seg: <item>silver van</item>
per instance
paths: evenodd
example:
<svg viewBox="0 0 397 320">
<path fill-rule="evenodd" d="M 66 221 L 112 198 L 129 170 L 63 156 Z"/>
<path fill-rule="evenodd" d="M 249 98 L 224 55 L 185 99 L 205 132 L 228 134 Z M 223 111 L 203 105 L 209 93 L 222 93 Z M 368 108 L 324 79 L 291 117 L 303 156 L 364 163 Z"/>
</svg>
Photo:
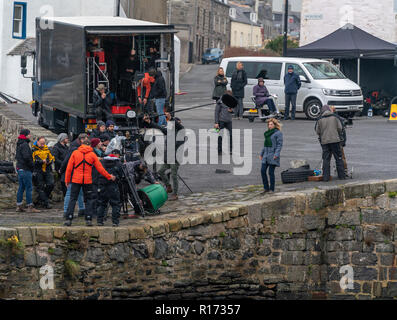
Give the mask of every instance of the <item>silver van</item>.
<svg viewBox="0 0 397 320">
<path fill-rule="evenodd" d="M 265 84 L 270 93 L 278 96 L 277 102 L 277 106 L 280 111 L 285 111 L 284 79 L 288 66 L 292 64 L 295 73 L 299 75 L 302 82 L 302 85 L 298 93 L 296 105 L 296 112 L 305 112 L 307 119 L 315 119 L 320 115 L 322 106 L 326 104 L 334 106 L 339 114 L 347 113 L 351 117 L 357 112 L 363 110 L 363 97 L 361 89 L 358 85 L 349 79 L 338 69 L 327 61 L 318 59 L 274 57 L 235 57 L 223 59 L 220 65 L 224 70 L 229 82 L 228 89 L 230 89 L 231 77 L 236 68 L 236 63 L 241 61 L 247 74 L 248 82 L 245 88 L 244 109 L 249 109 L 254 105 L 251 99 L 253 92 L 253 88 L 257 83 L 257 79 L 261 77 L 265 79 Z"/>
</svg>

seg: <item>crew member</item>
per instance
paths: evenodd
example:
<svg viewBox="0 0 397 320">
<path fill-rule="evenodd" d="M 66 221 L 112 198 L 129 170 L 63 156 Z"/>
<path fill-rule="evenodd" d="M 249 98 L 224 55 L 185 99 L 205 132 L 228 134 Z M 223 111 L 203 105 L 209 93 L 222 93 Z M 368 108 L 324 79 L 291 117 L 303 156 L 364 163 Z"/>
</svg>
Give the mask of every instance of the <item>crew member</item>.
<svg viewBox="0 0 397 320">
<path fill-rule="evenodd" d="M 166 125 L 166 119 L 164 115 L 164 112 L 165 100 L 167 96 L 166 86 L 165 81 L 160 70 L 156 72 L 153 68 L 149 72 L 150 76 L 155 78 L 155 80 L 154 84 L 153 84 L 149 95 L 149 99 L 155 99 L 156 110 L 159 117 L 159 122 L 157 123 L 161 126 L 162 125 Z"/>
<path fill-rule="evenodd" d="M 54 179 L 52 173 L 51 165 L 55 159 L 48 148 L 46 142 L 45 137 L 39 137 L 37 141 L 33 144 L 33 153 L 34 169 L 33 176 L 35 177 L 36 187 L 39 197 L 39 202 L 42 207 L 47 209 L 51 209 L 52 207 L 49 203 L 49 199 L 52 191 L 54 187 Z"/>
<path fill-rule="evenodd" d="M 115 127 L 115 125 L 114 121 L 110 120 L 106 121 L 106 133 L 110 138 L 110 140 L 116 137 L 116 132 L 114 131 Z"/>
<path fill-rule="evenodd" d="M 105 119 L 105 121 L 109 120 L 113 120 L 112 112 L 111 111 L 111 107 L 113 102 L 111 97 L 106 93 L 107 87 L 100 83 L 94 92 L 93 99 L 93 106 L 95 107 L 96 113 L 97 122 L 101 121 Z"/>
<path fill-rule="evenodd" d="M 340 146 L 343 127 L 340 121 L 331 111 L 328 105 L 324 105 L 321 111 L 322 113 L 320 118 L 317 122 L 315 126 L 316 132 L 318 134 L 323 153 L 322 155 L 323 163 L 323 181 L 330 181 L 330 165 L 332 154 L 334 157 L 336 162 L 336 166 L 339 179 L 346 179 L 345 175 L 342 157 L 341 146 Z"/>
<path fill-rule="evenodd" d="M 78 149 L 81 145 L 81 141 L 78 137 L 70 144 L 68 152 L 65 157 L 63 161 L 60 170 L 61 176 L 61 180 L 64 184 L 65 182 L 65 175 L 67 166 L 70 158 L 73 152 Z M 84 200 L 83 193 L 82 189 L 81 189 L 78 196 L 78 206 L 79 210 L 78 213 L 78 217 L 86 216 L 85 215 L 85 205 Z M 69 204 L 71 191 L 71 185 L 67 186 L 65 184 L 67 191 L 66 189 L 66 193 L 64 197 L 64 216 L 66 216 L 67 209 Z"/>
<path fill-rule="evenodd" d="M 87 226 L 92 226 L 93 204 L 92 168 L 95 167 L 99 173 L 108 179 L 114 181 L 116 178 L 105 170 L 90 145 L 90 141 L 88 135 L 83 133 L 78 136 L 82 144 L 71 156 L 66 170 L 65 179 L 65 185 L 68 187 L 71 183 L 71 196 L 65 219 L 66 219 L 65 226 L 71 226 L 72 222 L 75 205 L 81 188 L 83 189 L 84 196 L 86 203 L 86 208 L 85 217 Z"/>
<path fill-rule="evenodd" d="M 175 116 L 174 121 L 172 121 L 171 114 L 167 112 L 166 114 L 167 122 L 167 130 L 174 130 L 175 143 L 173 146 L 168 144 L 166 139 L 165 158 L 164 163 L 158 173 L 165 184 L 166 185 L 167 193 L 172 193 L 172 195 L 168 200 L 173 201 L 178 200 L 178 191 L 179 187 L 178 178 L 178 170 L 180 165 L 177 159 L 177 153 L 179 149 L 184 143 L 186 141 L 178 141 L 177 138 L 180 131 L 184 129 L 180 119 Z M 175 158 L 168 162 L 168 148 L 175 148 Z M 170 181 L 167 174 L 164 173 L 170 168 L 171 174 L 171 178 L 173 182 L 173 189 L 171 186 Z"/>
<path fill-rule="evenodd" d="M 61 169 L 62 163 L 68 153 L 68 147 L 69 139 L 66 133 L 62 133 L 58 135 L 57 142 L 53 147 L 51 151 L 51 152 L 55 159 L 55 170 L 58 176 L 57 181 L 60 182 L 63 195 L 65 197 L 67 189 L 61 176 Z"/>
<path fill-rule="evenodd" d="M 116 180 L 110 181 L 103 177 L 99 177 L 99 194 L 98 213 L 97 222 L 98 226 L 104 226 L 104 219 L 105 211 L 109 203 L 112 208 L 112 219 L 113 227 L 118 227 L 121 207 L 120 193 L 118 183 L 122 177 L 122 173 L 120 157 L 121 152 L 115 148 L 109 156 L 107 156 L 101 161 L 105 170 L 111 174 L 116 177 Z"/>
<path fill-rule="evenodd" d="M 217 101 L 215 111 L 215 123 L 214 128 L 220 130 L 224 129 L 228 130 L 230 139 L 229 140 L 229 146 L 230 154 L 232 154 L 232 119 L 233 109 L 237 106 L 238 102 L 232 95 L 232 92 L 228 91 Z M 222 155 L 222 135 L 218 135 L 218 155 Z"/>
<path fill-rule="evenodd" d="M 40 211 L 34 208 L 32 200 L 32 173 L 34 169 L 34 165 L 32 157 L 32 153 L 29 145 L 31 137 L 30 130 L 26 129 L 22 129 L 18 138 L 16 150 L 16 168 L 18 175 L 18 180 L 19 186 L 17 196 L 17 207 L 16 212 L 24 212 L 25 210 L 23 207 L 23 195 L 26 190 L 26 195 L 27 213 L 39 213 Z"/>
<path fill-rule="evenodd" d="M 144 78 L 140 80 L 137 89 L 138 100 L 140 104 L 143 104 L 145 114 L 147 112 L 151 113 L 152 115 L 153 111 L 149 102 L 149 97 L 152 85 L 155 81 L 155 79 L 147 73 L 146 72 Z"/>
</svg>

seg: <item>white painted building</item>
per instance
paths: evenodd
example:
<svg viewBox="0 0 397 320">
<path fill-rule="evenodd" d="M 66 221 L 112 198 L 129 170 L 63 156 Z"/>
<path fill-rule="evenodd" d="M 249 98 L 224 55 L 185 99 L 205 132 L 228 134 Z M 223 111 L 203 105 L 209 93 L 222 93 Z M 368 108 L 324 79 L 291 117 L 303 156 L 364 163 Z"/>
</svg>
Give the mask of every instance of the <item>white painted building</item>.
<svg viewBox="0 0 397 320">
<path fill-rule="evenodd" d="M 335 0 L 331 1 L 327 0 L 302 0 L 301 22 L 300 47 L 317 40 L 333 32 L 348 23 L 352 24 L 377 37 L 390 42 L 397 42 L 397 25 L 396 20 L 397 4 L 397 0 Z"/>
<path fill-rule="evenodd" d="M 114 16 L 116 12 L 116 1 L 110 0 L 18 0 L 0 0 L 0 91 L 27 102 L 31 101 L 31 92 L 32 84 L 30 79 L 24 79 L 20 72 L 20 48 L 29 46 L 34 43 L 35 31 L 35 17 L 42 16 Z M 32 59 L 28 58 L 28 76 L 32 74 Z M 122 7 L 119 14 L 125 17 Z"/>
</svg>

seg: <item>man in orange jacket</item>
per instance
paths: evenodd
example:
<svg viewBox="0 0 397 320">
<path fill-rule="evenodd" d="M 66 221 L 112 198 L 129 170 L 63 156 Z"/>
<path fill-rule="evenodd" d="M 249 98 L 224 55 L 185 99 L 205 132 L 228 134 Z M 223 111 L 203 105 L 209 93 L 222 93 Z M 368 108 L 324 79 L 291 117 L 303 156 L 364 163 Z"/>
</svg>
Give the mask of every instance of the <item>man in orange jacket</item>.
<svg viewBox="0 0 397 320">
<path fill-rule="evenodd" d="M 143 104 L 145 110 L 143 111 L 147 112 L 152 113 L 153 109 L 152 111 L 150 104 L 148 106 L 148 100 L 151 89 L 152 84 L 155 82 L 155 79 L 149 75 L 150 74 L 146 72 L 143 79 L 140 80 L 137 89 L 138 100 L 140 104 Z"/>
<path fill-rule="evenodd" d="M 71 226 L 76 202 L 81 188 L 83 188 L 84 198 L 86 202 L 86 209 L 85 213 L 86 223 L 87 226 L 92 226 L 93 204 L 94 198 L 93 198 L 92 175 L 92 167 L 94 166 L 99 173 L 109 180 L 114 181 L 116 178 L 105 170 L 90 145 L 90 141 L 87 134 L 79 134 L 79 138 L 81 145 L 78 149 L 73 152 L 68 163 L 65 175 L 65 184 L 67 188 L 71 182 L 71 194 L 69 203 L 65 218 L 66 219 L 65 226 Z"/>
</svg>

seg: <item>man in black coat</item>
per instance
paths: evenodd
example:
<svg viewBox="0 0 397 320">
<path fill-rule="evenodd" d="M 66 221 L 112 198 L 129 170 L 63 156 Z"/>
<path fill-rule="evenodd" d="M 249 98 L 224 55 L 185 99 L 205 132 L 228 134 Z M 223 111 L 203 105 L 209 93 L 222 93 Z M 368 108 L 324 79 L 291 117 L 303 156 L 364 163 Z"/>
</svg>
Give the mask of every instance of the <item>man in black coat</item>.
<svg viewBox="0 0 397 320">
<path fill-rule="evenodd" d="M 109 155 L 105 157 L 101 162 L 105 170 L 110 174 L 116 177 L 115 181 L 108 180 L 102 176 L 99 176 L 98 180 L 99 182 L 99 199 L 97 213 L 98 211 L 97 222 L 98 226 L 104 226 L 104 221 L 105 211 L 109 203 L 112 208 L 112 219 L 113 227 L 117 227 L 119 225 L 119 221 L 121 206 L 120 193 L 119 189 L 118 184 L 122 176 L 122 173 L 120 157 L 120 151 L 116 149 Z"/>
<path fill-rule="evenodd" d="M 101 136 L 102 135 L 107 133 L 106 126 L 106 124 L 102 121 L 98 121 L 97 124 L 97 128 L 93 130 L 92 131 L 90 135 L 90 139 L 95 138 L 100 138 Z"/>
<path fill-rule="evenodd" d="M 66 133 L 62 133 L 58 135 L 57 142 L 52 148 L 51 153 L 54 156 L 55 160 L 55 170 L 59 177 L 58 179 L 60 180 L 62 192 L 64 192 L 63 193 L 64 198 L 66 193 L 67 189 L 64 183 L 64 179 L 62 182 L 61 175 L 61 167 L 63 162 L 65 158 L 68 153 L 68 149 L 69 149 L 67 145 L 69 143 L 69 139 Z"/>
<path fill-rule="evenodd" d="M 167 96 L 167 93 L 165 81 L 160 70 L 156 72 L 153 68 L 149 72 L 149 76 L 154 77 L 155 81 L 152 87 L 150 92 L 149 99 L 155 99 L 156 110 L 158 115 L 159 115 L 159 119 L 158 123 L 160 126 L 165 125 L 166 125 L 166 119 L 164 113 L 165 100 Z"/>
<path fill-rule="evenodd" d="M 284 89 L 285 95 L 285 111 L 284 120 L 289 120 L 287 119 L 295 120 L 296 105 L 297 93 L 301 86 L 301 82 L 300 78 L 298 74 L 294 73 L 294 69 L 292 65 L 288 65 L 288 72 L 285 76 L 284 78 L 285 90 Z M 290 105 L 291 103 L 292 105 L 291 114 L 291 118 L 289 117 Z"/>
<path fill-rule="evenodd" d="M 247 75 L 244 69 L 244 67 L 242 62 L 237 62 L 236 67 L 236 71 L 233 72 L 231 82 L 231 86 L 233 94 L 233 96 L 237 99 L 238 103 L 237 107 L 235 109 L 235 116 L 239 119 L 241 119 L 243 115 L 244 109 L 243 100 L 245 95 L 244 90 L 245 92 L 245 87 L 247 84 Z"/>
<path fill-rule="evenodd" d="M 26 190 L 26 196 L 27 212 L 32 213 L 36 213 L 41 212 L 33 207 L 32 195 L 33 185 L 32 180 L 34 165 L 31 149 L 29 145 L 31 136 L 29 129 L 22 129 L 18 138 L 16 152 L 16 169 L 18 173 L 18 179 L 19 187 L 17 195 L 17 212 L 23 212 L 26 210 L 22 207 L 23 203 L 23 195 Z"/>
<path fill-rule="evenodd" d="M 113 120 L 112 111 L 111 113 L 111 108 L 113 101 L 111 97 L 106 92 L 107 88 L 102 84 L 101 85 L 100 83 L 94 92 L 93 97 L 93 105 L 95 109 L 97 121 L 102 121 Z"/>
</svg>

